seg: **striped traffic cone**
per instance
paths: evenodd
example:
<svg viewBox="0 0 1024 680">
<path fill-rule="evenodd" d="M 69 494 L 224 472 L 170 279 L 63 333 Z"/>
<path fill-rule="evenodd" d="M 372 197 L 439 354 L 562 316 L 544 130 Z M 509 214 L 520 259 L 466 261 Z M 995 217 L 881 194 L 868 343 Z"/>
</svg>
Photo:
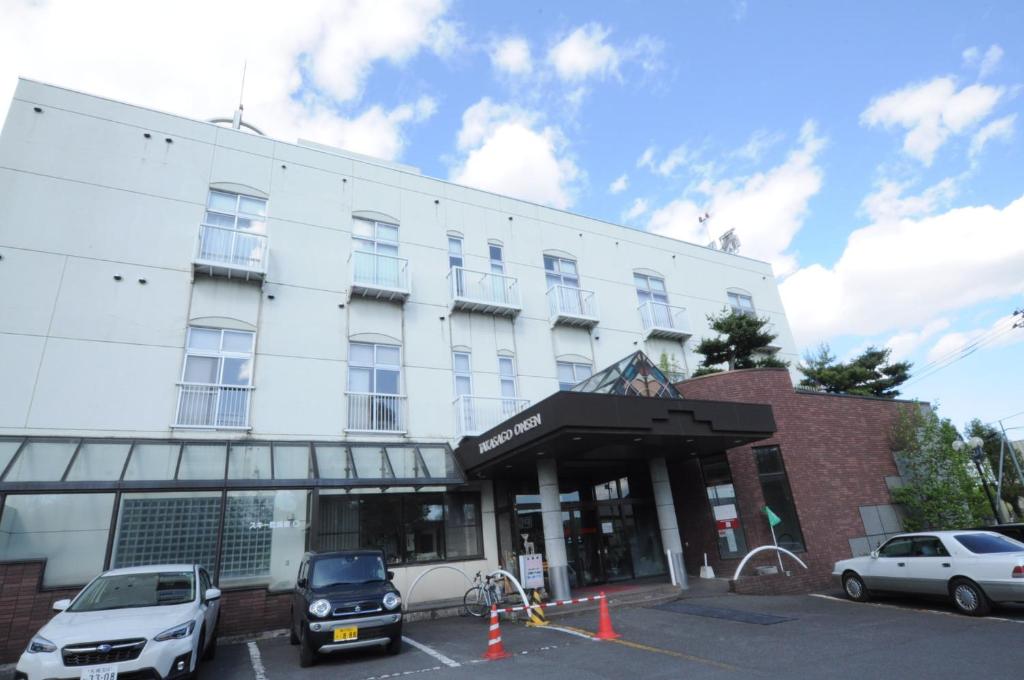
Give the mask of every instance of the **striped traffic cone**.
<svg viewBox="0 0 1024 680">
<path fill-rule="evenodd" d="M 612 640 L 621 637 L 613 628 L 611 623 L 609 610 L 606 595 L 602 592 L 600 596 L 599 628 L 595 638 L 602 640 Z"/>
<path fill-rule="evenodd" d="M 539 591 L 535 590 L 533 592 L 533 601 L 534 605 L 529 611 L 529 615 L 530 621 L 528 625 L 535 626 L 546 626 L 548 623 L 542 605 L 541 597 Z"/>
<path fill-rule="evenodd" d="M 503 659 L 512 656 L 505 651 L 503 645 L 500 630 L 500 626 L 496 606 L 492 603 L 489 631 L 488 647 L 486 652 L 482 658 L 489 661 Z"/>
</svg>

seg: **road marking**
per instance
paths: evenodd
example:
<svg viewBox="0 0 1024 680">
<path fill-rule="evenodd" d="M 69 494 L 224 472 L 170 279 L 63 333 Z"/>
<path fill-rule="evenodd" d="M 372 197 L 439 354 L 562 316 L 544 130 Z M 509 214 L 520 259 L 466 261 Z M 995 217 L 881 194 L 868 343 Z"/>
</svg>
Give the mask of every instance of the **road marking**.
<svg viewBox="0 0 1024 680">
<path fill-rule="evenodd" d="M 586 631 L 567 626 L 551 624 L 543 626 L 543 630 L 553 630 L 572 635 L 593 641 L 597 640 L 593 635 Z M 527 624 L 528 627 L 540 628 L 540 627 Z"/>
<path fill-rule="evenodd" d="M 451 668 L 456 668 L 462 665 L 455 661 L 436 650 L 430 647 L 403 635 L 403 640 L 416 648 L 432 657 Z M 260 677 L 256 680 L 263 680 Z"/>
<path fill-rule="evenodd" d="M 920 608 L 882 603 L 880 602 L 857 602 L 844 598 L 821 594 L 813 593 L 808 596 L 824 599 L 855 605 L 876 607 L 933 614 L 947 616 L 960 619 L 986 620 L 1024 624 L 1024 620 L 1018 620 L 992 616 L 978 617 L 972 617 L 956 612 L 941 611 L 932 609 Z"/>
<path fill-rule="evenodd" d="M 662 654 L 731 671 L 737 671 L 741 669 L 728 664 L 671 650 L 664 649 L 630 641 L 619 638 L 606 641 L 645 651 Z M 591 640 L 598 641 L 594 634 L 586 630 L 560 624 L 547 626 L 543 629 L 552 629 L 586 638 Z"/>
<path fill-rule="evenodd" d="M 261 658 L 261 654 L 255 641 L 250 641 L 247 645 L 251 664 L 254 674 L 255 680 L 267 680 L 266 671 Z"/>
</svg>

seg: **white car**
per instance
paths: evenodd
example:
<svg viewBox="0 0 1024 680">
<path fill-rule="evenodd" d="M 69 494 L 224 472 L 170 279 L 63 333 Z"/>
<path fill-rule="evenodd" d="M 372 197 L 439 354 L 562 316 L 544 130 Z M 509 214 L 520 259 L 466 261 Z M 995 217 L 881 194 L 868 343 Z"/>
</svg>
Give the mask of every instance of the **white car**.
<svg viewBox="0 0 1024 680">
<path fill-rule="evenodd" d="M 59 613 L 37 632 L 16 665 L 15 680 L 69 679 L 84 680 L 162 680 L 194 677 L 201 657 L 210 659 L 215 653 L 221 591 L 213 586 L 206 570 L 196 565 L 160 565 L 110 570 L 95 578 L 72 600 L 59 600 L 53 606 Z"/>
<path fill-rule="evenodd" d="M 963 530 L 904 534 L 892 538 L 868 556 L 843 560 L 836 563 L 832 574 L 840 580 L 845 593 L 850 599 L 861 602 L 868 600 L 873 592 L 885 592 L 931 596 L 948 596 L 957 609 L 967 615 L 984 616 L 989 612 L 993 603 L 1024 602 L 1024 543 L 990 531 Z"/>
</svg>

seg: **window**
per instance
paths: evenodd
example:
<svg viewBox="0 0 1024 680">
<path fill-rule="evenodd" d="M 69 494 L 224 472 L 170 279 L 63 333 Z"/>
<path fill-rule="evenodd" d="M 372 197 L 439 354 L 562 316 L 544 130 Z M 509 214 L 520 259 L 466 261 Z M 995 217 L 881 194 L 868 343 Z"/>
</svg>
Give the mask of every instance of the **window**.
<svg viewBox="0 0 1024 680">
<path fill-rule="evenodd" d="M 737 292 L 727 292 L 728 300 L 733 312 L 742 315 L 750 315 L 755 314 L 755 309 L 750 295 Z"/>
<path fill-rule="evenodd" d="M 457 559 L 470 557 L 483 554 L 481 524 L 481 520 L 478 495 L 469 493 L 454 493 L 445 495 L 445 537 L 444 544 L 447 559 Z"/>
<path fill-rule="evenodd" d="M 588 378 L 592 375 L 592 366 L 589 364 L 569 362 L 557 362 L 557 371 L 560 390 L 569 390 L 578 383 Z"/>
<path fill-rule="evenodd" d="M 196 327 L 189 327 L 179 400 L 177 425 L 182 426 L 213 427 L 247 427 L 249 397 L 253 379 L 253 355 L 254 333 L 247 331 L 227 330 Z"/>
<path fill-rule="evenodd" d="M 564 286 L 572 288 L 579 288 L 579 279 L 576 262 L 570 259 L 562 258 L 555 256 L 545 255 L 543 258 L 547 285 L 549 289 L 553 286 Z"/>
<path fill-rule="evenodd" d="M 879 551 L 879 556 L 888 558 L 903 557 L 908 557 L 912 555 L 913 543 L 912 538 L 895 538 L 887 542 Z"/>
<path fill-rule="evenodd" d="M 257 234 L 264 234 L 266 229 L 266 211 L 267 201 L 259 198 L 221 191 L 211 190 L 209 194 L 204 220 L 204 225 Z"/>
<path fill-rule="evenodd" d="M 668 298 L 664 280 L 660 278 L 637 273 L 634 273 L 634 279 L 639 303 L 652 302 L 666 304 L 668 303 Z"/>
<path fill-rule="evenodd" d="M 448 236 L 448 244 L 449 266 L 451 268 L 464 266 L 463 255 L 463 241 L 461 237 Z"/>
<path fill-rule="evenodd" d="M 220 568 L 220 583 L 234 585 L 267 585 L 274 589 L 284 589 L 294 585 L 295 572 L 294 565 L 307 549 L 309 506 L 309 494 L 306 490 L 228 491 L 224 518 Z"/>
<path fill-rule="evenodd" d="M 473 391 L 472 386 L 471 357 L 470 352 L 453 352 L 453 366 L 455 393 L 456 397 L 471 396 Z"/>
<path fill-rule="evenodd" d="M 348 390 L 354 393 L 396 395 L 400 393 L 400 347 L 392 345 L 359 343 L 350 343 L 349 359 Z"/>
<path fill-rule="evenodd" d="M 739 525 L 738 508 L 735 489 L 731 477 L 731 470 L 725 455 L 718 455 L 701 459 L 700 463 L 707 495 L 712 512 L 712 517 L 715 527 L 720 557 L 727 559 L 740 557 L 747 552 L 744 534 Z"/>
<path fill-rule="evenodd" d="M 498 356 L 498 362 L 501 396 L 506 399 L 517 399 L 517 379 L 514 358 L 506 356 Z"/>
<path fill-rule="evenodd" d="M 173 492 L 169 493 L 126 493 L 122 495 L 111 567 L 116 568 L 157 564 L 197 563 L 207 568 L 215 567 L 217 540 L 220 526 L 221 492 Z"/>
<path fill-rule="evenodd" d="M 913 540 L 912 555 L 915 557 L 949 557 L 949 554 L 941 540 L 936 537 L 915 537 Z"/>
<path fill-rule="evenodd" d="M 489 244 L 489 256 L 491 271 L 492 274 L 501 275 L 505 275 L 505 269 L 503 257 L 503 246 L 496 244 Z"/>
<path fill-rule="evenodd" d="M 958 534 L 954 538 L 968 550 L 975 554 L 1007 553 L 1024 551 L 1024 545 L 1005 536 L 978 533 L 976 534 Z"/>
<path fill-rule="evenodd" d="M 792 551 L 803 551 L 805 548 L 799 521 L 779 446 L 768 447 L 754 447 L 754 452 L 765 503 L 782 521 L 773 529 L 779 546 Z"/>
<path fill-rule="evenodd" d="M 211 190 L 209 196 L 200 236 L 199 260 L 223 262 L 249 267 L 260 267 L 264 261 L 266 221 L 266 200 L 222 191 Z"/>
<path fill-rule="evenodd" d="M 360 251 L 392 256 L 398 256 L 398 245 L 399 228 L 397 225 L 363 219 L 356 217 L 353 221 L 353 239 L 355 248 Z"/>
</svg>

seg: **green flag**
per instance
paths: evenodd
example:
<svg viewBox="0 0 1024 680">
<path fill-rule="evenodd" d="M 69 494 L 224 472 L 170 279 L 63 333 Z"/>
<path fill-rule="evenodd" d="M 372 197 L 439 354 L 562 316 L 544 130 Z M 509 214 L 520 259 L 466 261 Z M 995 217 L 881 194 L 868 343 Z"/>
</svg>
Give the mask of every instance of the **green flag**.
<svg viewBox="0 0 1024 680">
<path fill-rule="evenodd" d="M 774 527 L 781 523 L 781 519 L 767 506 L 764 506 L 763 510 L 767 517 L 769 522 L 770 526 Z"/>
</svg>

